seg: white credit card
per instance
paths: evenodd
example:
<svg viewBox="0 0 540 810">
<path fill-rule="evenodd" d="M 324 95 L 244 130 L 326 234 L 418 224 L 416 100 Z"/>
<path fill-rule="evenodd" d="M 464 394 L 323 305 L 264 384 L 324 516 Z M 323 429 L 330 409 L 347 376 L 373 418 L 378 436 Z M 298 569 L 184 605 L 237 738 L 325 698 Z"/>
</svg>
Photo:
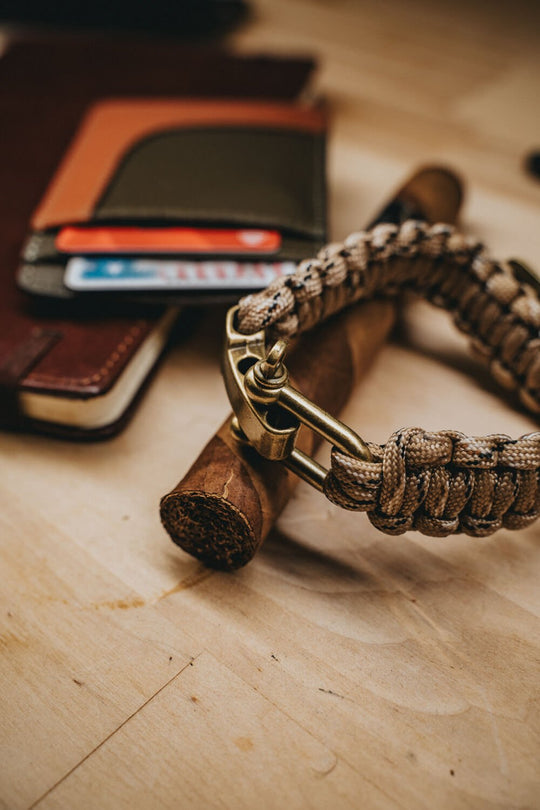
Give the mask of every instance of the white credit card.
<svg viewBox="0 0 540 810">
<path fill-rule="evenodd" d="M 188 261 L 150 259 L 73 257 L 67 263 L 63 282 L 71 291 L 97 291 L 164 290 L 187 291 L 222 290 L 261 290 L 277 277 L 293 273 L 296 268 L 296 262 L 246 262 L 226 260 Z"/>
</svg>

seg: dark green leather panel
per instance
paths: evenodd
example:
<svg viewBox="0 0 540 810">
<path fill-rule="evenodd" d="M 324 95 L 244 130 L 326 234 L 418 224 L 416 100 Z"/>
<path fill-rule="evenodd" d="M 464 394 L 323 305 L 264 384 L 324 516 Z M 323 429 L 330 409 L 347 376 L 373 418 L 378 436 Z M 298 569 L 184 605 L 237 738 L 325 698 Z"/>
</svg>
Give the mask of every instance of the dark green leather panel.
<svg viewBox="0 0 540 810">
<path fill-rule="evenodd" d="M 324 240 L 325 229 L 324 136 L 318 134 L 271 128 L 220 128 L 175 130 L 155 135 L 138 143 L 125 156 L 95 210 L 94 220 L 136 220 L 248 226 L 273 228 L 309 239 Z"/>
</svg>

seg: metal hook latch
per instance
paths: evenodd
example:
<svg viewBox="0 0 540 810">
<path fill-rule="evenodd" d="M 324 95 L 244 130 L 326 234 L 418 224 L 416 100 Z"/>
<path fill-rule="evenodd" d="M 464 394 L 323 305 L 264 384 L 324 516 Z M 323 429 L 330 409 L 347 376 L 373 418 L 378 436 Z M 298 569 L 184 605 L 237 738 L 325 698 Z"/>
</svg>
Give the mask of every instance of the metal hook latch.
<svg viewBox="0 0 540 810">
<path fill-rule="evenodd" d="M 317 406 L 289 384 L 289 374 L 283 362 L 288 342 L 280 340 L 267 352 L 264 329 L 249 336 L 238 332 L 235 323 L 238 306 L 228 311 L 226 323 L 226 342 L 223 371 L 227 392 L 236 418 L 233 427 L 236 437 L 255 448 L 264 458 L 283 461 L 288 468 L 321 491 L 328 471 L 312 458 L 295 447 L 296 439 L 302 423 L 339 449 L 361 459 L 370 460 L 371 456 L 368 447 L 355 432 Z"/>
</svg>

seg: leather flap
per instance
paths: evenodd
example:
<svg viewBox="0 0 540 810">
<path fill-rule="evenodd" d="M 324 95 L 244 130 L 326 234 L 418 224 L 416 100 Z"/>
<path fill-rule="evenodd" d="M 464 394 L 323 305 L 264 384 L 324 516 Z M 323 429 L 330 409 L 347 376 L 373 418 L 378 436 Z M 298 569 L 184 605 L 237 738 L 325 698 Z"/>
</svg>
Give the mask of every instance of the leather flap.
<svg viewBox="0 0 540 810">
<path fill-rule="evenodd" d="M 91 108 L 32 219 L 33 230 L 43 230 L 60 227 L 65 224 L 90 221 L 98 215 L 118 169 L 122 169 L 121 161 L 141 142 L 160 133 L 182 129 L 252 128 L 256 130 L 289 131 L 313 135 L 323 133 L 325 128 L 324 115 L 320 109 L 292 104 L 251 101 L 161 100 L 118 100 L 99 103 Z M 204 171 L 204 165 L 190 166 L 192 176 Z M 152 199 L 159 203 L 159 187 L 155 185 Z M 170 145 L 170 139 L 165 138 L 165 146 Z M 144 197 L 148 200 L 148 187 Z"/>
</svg>

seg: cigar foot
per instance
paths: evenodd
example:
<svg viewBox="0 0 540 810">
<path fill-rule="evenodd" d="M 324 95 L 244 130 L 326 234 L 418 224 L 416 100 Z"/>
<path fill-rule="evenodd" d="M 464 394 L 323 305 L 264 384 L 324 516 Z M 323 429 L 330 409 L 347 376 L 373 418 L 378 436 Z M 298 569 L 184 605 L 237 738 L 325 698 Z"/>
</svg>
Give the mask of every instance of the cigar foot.
<svg viewBox="0 0 540 810">
<path fill-rule="evenodd" d="M 188 553 L 202 561 L 208 567 L 219 570 L 236 570 L 251 560 L 259 544 L 254 530 L 244 514 L 223 498 L 200 491 L 188 491 L 165 496 L 161 502 L 161 520 L 173 541 Z"/>
<path fill-rule="evenodd" d="M 277 471 L 272 463 L 264 460 L 248 447 L 245 452 L 235 444 L 230 433 L 230 417 L 222 426 L 219 433 L 210 441 L 183 480 L 160 501 L 160 512 L 162 524 L 175 543 L 209 567 L 220 570 L 235 570 L 249 562 L 261 544 L 264 514 L 255 479 L 257 475 L 265 476 L 266 466 L 272 465 L 277 490 L 279 482 L 287 478 L 287 471 L 279 464 Z"/>
</svg>

